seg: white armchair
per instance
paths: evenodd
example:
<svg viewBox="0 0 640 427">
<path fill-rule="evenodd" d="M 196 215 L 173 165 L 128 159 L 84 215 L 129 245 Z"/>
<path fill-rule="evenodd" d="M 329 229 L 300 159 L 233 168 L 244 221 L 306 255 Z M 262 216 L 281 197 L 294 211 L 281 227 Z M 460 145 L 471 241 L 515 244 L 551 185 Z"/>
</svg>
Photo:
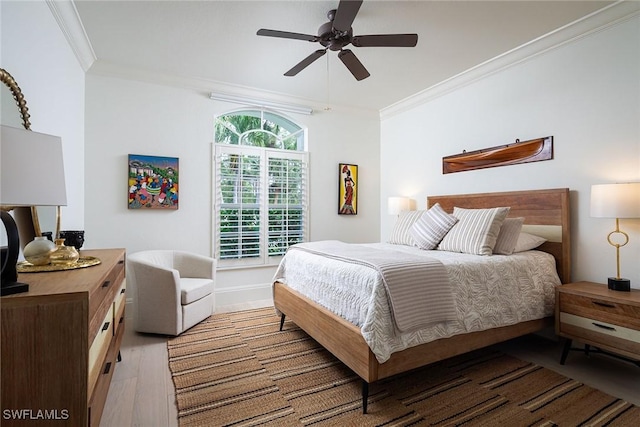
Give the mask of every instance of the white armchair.
<svg viewBox="0 0 640 427">
<path fill-rule="evenodd" d="M 135 331 L 171 335 L 178 335 L 213 314 L 215 301 L 214 299 L 216 260 L 212 258 L 186 252 L 170 250 L 152 250 L 134 253 L 127 256 L 128 274 L 127 278 L 133 290 L 133 305 L 134 327 Z"/>
</svg>

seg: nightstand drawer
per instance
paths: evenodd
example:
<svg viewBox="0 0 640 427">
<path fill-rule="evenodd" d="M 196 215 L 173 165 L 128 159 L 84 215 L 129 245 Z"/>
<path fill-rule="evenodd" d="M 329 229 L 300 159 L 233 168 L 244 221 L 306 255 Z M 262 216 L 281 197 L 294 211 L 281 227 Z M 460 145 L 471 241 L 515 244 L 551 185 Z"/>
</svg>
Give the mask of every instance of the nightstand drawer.
<svg viewBox="0 0 640 427">
<path fill-rule="evenodd" d="M 598 320 L 587 318 L 566 313 L 560 313 L 559 326 L 559 333 L 571 336 L 579 340 L 581 339 L 596 345 L 600 344 L 604 347 L 610 349 L 618 349 L 635 354 L 640 354 L 640 331 Z"/>
<path fill-rule="evenodd" d="M 579 295 L 561 292 L 559 299 L 559 310 L 562 314 L 567 313 L 587 318 L 625 327 L 631 329 L 640 330 L 640 307 L 627 304 L 622 304 L 596 297 Z"/>
</svg>

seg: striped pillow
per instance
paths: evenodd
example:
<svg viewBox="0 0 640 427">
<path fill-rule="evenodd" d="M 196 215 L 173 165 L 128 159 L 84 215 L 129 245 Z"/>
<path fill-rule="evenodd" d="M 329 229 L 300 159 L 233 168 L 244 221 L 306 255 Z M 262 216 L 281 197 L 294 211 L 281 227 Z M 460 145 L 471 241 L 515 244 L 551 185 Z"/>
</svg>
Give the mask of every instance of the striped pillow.
<svg viewBox="0 0 640 427">
<path fill-rule="evenodd" d="M 510 207 L 503 207 L 484 209 L 467 209 L 454 207 L 453 215 L 459 219 L 459 220 L 446 235 L 438 247 L 439 250 L 458 252 L 480 255 L 491 255 L 497 239 L 501 226 L 509 211 Z"/>
<path fill-rule="evenodd" d="M 409 231 L 412 226 L 425 212 L 425 210 L 417 210 L 415 211 L 403 211 L 399 214 L 393 229 L 389 238 L 388 243 L 406 245 L 411 246 L 415 246 L 415 242 L 409 233 Z"/>
<path fill-rule="evenodd" d="M 415 222 L 409 231 L 419 249 L 428 250 L 436 248 L 438 244 L 447 233 L 458 221 L 458 219 L 444 211 L 437 202 Z"/>
<path fill-rule="evenodd" d="M 523 216 L 516 218 L 506 218 L 502 223 L 493 251 L 494 254 L 510 255 L 514 252 L 522 227 L 524 220 Z"/>
</svg>

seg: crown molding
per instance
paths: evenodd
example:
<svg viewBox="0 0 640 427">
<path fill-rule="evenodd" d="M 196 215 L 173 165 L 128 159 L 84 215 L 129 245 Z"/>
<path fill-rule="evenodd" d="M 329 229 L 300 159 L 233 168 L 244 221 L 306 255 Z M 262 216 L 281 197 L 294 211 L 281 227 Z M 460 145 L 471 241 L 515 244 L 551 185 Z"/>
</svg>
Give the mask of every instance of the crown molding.
<svg viewBox="0 0 640 427">
<path fill-rule="evenodd" d="M 542 54 L 619 24 L 640 15 L 640 1 L 625 1 L 621 0 L 522 45 L 486 61 L 393 104 L 380 110 L 380 119 L 384 120 L 423 104 L 501 71 L 531 59 Z"/>
<path fill-rule="evenodd" d="M 84 71 L 87 72 L 97 58 L 89 40 L 74 3 L 72 0 L 45 0 L 50 10 Z"/>
</svg>

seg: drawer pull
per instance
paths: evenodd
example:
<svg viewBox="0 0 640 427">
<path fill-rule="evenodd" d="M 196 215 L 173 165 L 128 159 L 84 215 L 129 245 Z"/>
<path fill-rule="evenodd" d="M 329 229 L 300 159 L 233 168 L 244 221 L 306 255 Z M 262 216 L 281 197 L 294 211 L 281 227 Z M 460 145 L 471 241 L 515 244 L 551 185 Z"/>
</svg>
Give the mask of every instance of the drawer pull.
<svg viewBox="0 0 640 427">
<path fill-rule="evenodd" d="M 103 375 L 104 373 L 105 375 L 109 373 L 111 368 L 111 364 L 112 364 L 111 362 L 107 362 L 103 371 Z"/>
<path fill-rule="evenodd" d="M 617 330 L 613 327 L 600 324 L 593 322 L 592 323 L 593 325 L 600 328 L 612 331 L 613 331 Z"/>
<path fill-rule="evenodd" d="M 118 264 L 123 264 L 124 262 L 124 260 L 122 259 L 118 261 Z"/>
<path fill-rule="evenodd" d="M 593 301 L 594 304 L 597 305 L 604 307 L 611 308 L 615 308 L 616 306 L 612 304 L 605 303 L 597 301 Z"/>
<path fill-rule="evenodd" d="M 122 288 L 120 292 L 120 294 L 124 294 L 126 290 L 125 288 Z"/>
<path fill-rule="evenodd" d="M 108 287 L 111 283 L 111 281 L 110 280 L 106 280 L 108 281 L 103 282 L 102 287 L 104 288 Z"/>
<path fill-rule="evenodd" d="M 110 323 L 111 322 L 105 322 L 102 328 L 102 331 L 104 331 L 108 330 Z"/>
</svg>

